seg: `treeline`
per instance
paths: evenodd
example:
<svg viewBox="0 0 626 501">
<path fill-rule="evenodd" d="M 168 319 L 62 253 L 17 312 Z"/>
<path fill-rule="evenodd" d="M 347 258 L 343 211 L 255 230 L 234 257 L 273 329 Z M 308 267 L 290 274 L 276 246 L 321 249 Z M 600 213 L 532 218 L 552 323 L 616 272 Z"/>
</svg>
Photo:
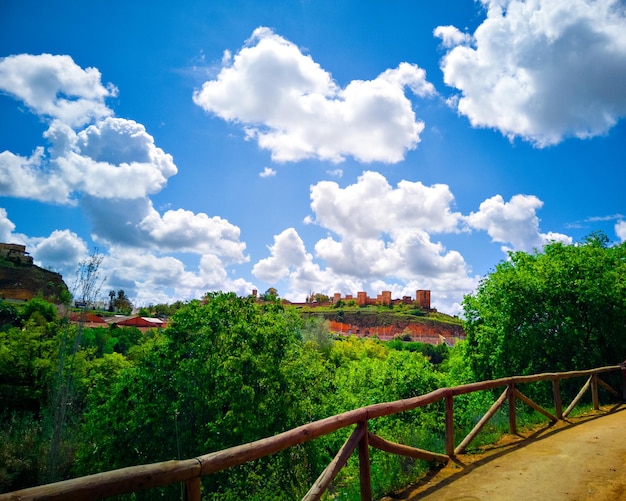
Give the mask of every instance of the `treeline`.
<svg viewBox="0 0 626 501">
<path fill-rule="evenodd" d="M 19 311 L 4 302 L 0 304 L 6 314 L 0 338 L 0 396 L 5 404 L 2 417 L 0 456 L 0 484 L 3 491 L 126 466 L 180 458 L 188 458 L 269 436 L 306 423 L 371 403 L 407 398 L 431 391 L 446 383 L 445 376 L 421 351 L 437 354 L 437 363 L 447 358 L 447 350 L 411 343 L 394 349 L 377 341 L 352 338 L 332 339 L 322 319 L 301 319 L 294 309 L 285 308 L 279 300 L 262 302 L 232 294 L 211 293 L 178 309 L 163 332 L 153 331 L 145 335 L 133 328 L 82 328 L 57 318 L 54 307 L 39 299 L 29 302 Z M 276 455 L 205 479 L 204 496 L 208 499 L 292 499 L 303 494 L 340 448 L 346 434 L 338 433 Z M 371 425 L 376 433 L 413 445 L 444 440 L 431 432 L 433 426 L 441 428 L 437 414 L 418 410 L 403 416 L 378 420 Z M 373 480 L 380 493 L 400 486 L 425 471 L 425 464 L 373 453 Z M 334 489 L 359 492 L 352 480 L 354 470 L 346 469 Z M 177 485 L 161 493 L 170 499 L 181 496 Z M 59 406 L 64 408 L 65 416 L 59 416 Z"/>
<path fill-rule="evenodd" d="M 272 435 L 299 425 L 370 404 L 418 396 L 438 388 L 509 375 L 573 369 L 584 369 L 621 362 L 626 356 L 626 244 L 610 246 L 601 234 L 576 245 L 550 244 L 538 253 L 512 253 L 464 301 L 467 341 L 453 348 L 426 346 L 397 340 L 385 344 L 374 339 L 332 338 L 322 319 L 304 319 L 277 298 L 261 301 L 218 292 L 176 307 L 167 329 L 143 334 L 133 328 L 84 328 L 57 317 L 55 308 L 38 298 L 18 308 L 0 301 L 0 492 L 126 466 L 180 458 L 189 458 Z M 203 479 L 203 499 L 294 499 L 302 496 L 340 448 L 349 431 L 344 430 L 271 456 Z M 392 441 L 436 451 L 444 451 L 444 408 L 438 404 L 369 422 L 373 432 Z M 373 489 L 378 496 L 413 481 L 429 467 L 421 462 L 371 450 Z M 493 402 L 491 395 L 471 394 L 455 400 L 455 426 L 469 430 Z M 349 462 L 333 485 L 330 496 L 358 500 L 358 464 Z M 165 499 L 181 499 L 180 485 L 159 491 Z M 531 393 L 540 404 L 549 402 L 549 394 L 536 387 Z M 134 494 L 133 499 L 154 499 L 153 492 Z"/>
</svg>

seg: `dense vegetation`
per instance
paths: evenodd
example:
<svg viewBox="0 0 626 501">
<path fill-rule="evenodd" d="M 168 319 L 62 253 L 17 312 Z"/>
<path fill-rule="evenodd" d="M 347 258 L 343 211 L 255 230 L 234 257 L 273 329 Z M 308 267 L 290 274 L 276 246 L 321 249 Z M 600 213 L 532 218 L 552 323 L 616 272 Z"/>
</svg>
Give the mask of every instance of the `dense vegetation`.
<svg viewBox="0 0 626 501">
<path fill-rule="evenodd" d="M 86 328 L 68 323 L 49 303 L 38 298 L 19 306 L 0 302 L 0 492 L 51 481 L 136 464 L 191 457 L 265 437 L 308 422 L 373 403 L 403 399 L 472 380 L 551 370 L 582 369 L 620 362 L 626 355 L 626 243 L 612 247 L 598 234 L 579 245 L 550 244 L 539 254 L 514 253 L 494 270 L 464 302 L 468 340 L 454 348 L 427 346 L 398 339 L 384 344 L 374 339 L 332 338 L 321 317 L 305 318 L 273 296 L 260 301 L 217 292 L 171 309 L 168 328 L 143 334 L 134 328 Z M 207 499 L 292 499 L 301 497 L 338 450 L 349 432 L 344 430 L 278 454 L 204 479 L 203 496 Z M 443 406 L 435 405 L 370 422 L 372 431 L 393 441 L 437 451 L 444 451 Z M 425 471 L 426 464 L 373 450 L 371 456 L 374 491 L 378 495 L 405 484 Z M 491 403 L 489 395 L 474 394 L 455 400 L 455 425 L 469 430 Z M 333 495 L 342 499 L 358 499 L 358 464 L 349 462 L 333 485 Z M 181 499 L 179 485 L 159 491 L 166 499 Z M 135 495 L 135 499 L 153 499 L 155 492 Z"/>
<path fill-rule="evenodd" d="M 467 338 L 467 358 L 476 379 L 489 379 L 514 374 L 526 374 L 587 368 L 620 363 L 626 356 L 626 243 L 610 247 L 604 235 L 594 234 L 578 245 L 568 245 L 553 243 L 546 245 L 542 253 L 529 254 L 522 252 L 511 253 L 509 260 L 500 263 L 491 274 L 483 280 L 474 294 L 466 297 L 464 302 Z"/>
</svg>

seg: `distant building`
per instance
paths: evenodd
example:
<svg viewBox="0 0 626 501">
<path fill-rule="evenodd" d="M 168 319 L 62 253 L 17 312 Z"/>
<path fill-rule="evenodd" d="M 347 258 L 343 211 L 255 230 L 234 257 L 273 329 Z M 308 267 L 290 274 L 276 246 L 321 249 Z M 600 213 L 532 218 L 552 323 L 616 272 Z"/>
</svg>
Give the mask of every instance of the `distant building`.
<svg viewBox="0 0 626 501">
<path fill-rule="evenodd" d="M 87 312 L 83 313 L 73 312 L 69 314 L 69 321 L 74 324 L 83 323 L 85 327 L 107 327 L 111 326 L 124 327 L 136 327 L 142 332 L 152 329 L 161 329 L 167 326 L 166 322 L 162 319 L 150 317 L 129 316 L 117 315 L 109 317 L 101 317 Z"/>
<path fill-rule="evenodd" d="M 416 303 L 422 308 L 426 309 L 430 309 L 431 301 L 431 295 L 430 290 L 416 290 Z"/>
<path fill-rule="evenodd" d="M 166 327 L 166 322 L 161 319 L 153 317 L 125 316 L 106 317 L 105 319 L 108 323 L 120 327 L 135 327 L 144 332 L 151 329 L 160 329 Z"/>
<path fill-rule="evenodd" d="M 81 324 L 85 327 L 90 328 L 104 327 L 108 327 L 107 322 L 101 317 L 92 313 L 88 312 L 70 312 L 68 315 L 68 319 L 70 323 L 77 324 Z"/>
<path fill-rule="evenodd" d="M 0 243 L 0 258 L 4 258 L 22 264 L 33 265 L 33 258 L 29 256 L 24 245 L 7 243 Z"/>
<path fill-rule="evenodd" d="M 332 298 L 331 302 L 334 304 L 341 300 L 346 302 L 354 299 L 359 306 L 374 305 L 383 305 L 408 304 L 415 304 L 421 308 L 428 310 L 431 310 L 430 290 L 417 290 L 415 300 L 409 296 L 405 296 L 401 299 L 392 299 L 391 291 L 383 291 L 374 298 L 369 297 L 366 292 L 358 292 L 355 300 L 353 295 L 347 295 L 342 297 L 340 293 L 335 293 Z"/>
</svg>

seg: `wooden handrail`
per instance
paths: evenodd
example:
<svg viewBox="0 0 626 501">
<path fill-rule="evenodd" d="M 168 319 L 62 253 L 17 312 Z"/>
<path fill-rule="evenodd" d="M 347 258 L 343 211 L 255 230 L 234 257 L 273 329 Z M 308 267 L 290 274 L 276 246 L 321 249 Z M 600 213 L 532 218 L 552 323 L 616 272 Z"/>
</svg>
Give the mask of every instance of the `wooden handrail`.
<svg viewBox="0 0 626 501">
<path fill-rule="evenodd" d="M 168 485 L 174 483 L 185 483 L 188 499 L 200 500 L 200 477 L 264 457 L 353 425 L 358 426 L 342 449 L 322 475 L 323 485 L 317 481 L 318 487 L 323 487 L 307 494 L 312 500 L 323 493 L 330 475 L 334 476 L 345 463 L 349 454 L 358 446 L 361 463 L 367 461 L 367 465 L 361 465 L 361 495 L 364 500 L 371 500 L 371 490 L 368 447 L 379 448 L 388 452 L 441 462 L 461 452 L 478 433 L 495 412 L 508 399 L 511 432 L 515 433 L 515 400 L 519 399 L 542 413 L 550 420 L 561 419 L 569 414 L 588 388 L 592 387 L 594 408 L 598 407 L 597 394 L 599 385 L 615 395 L 621 394 L 597 377 L 601 373 L 620 370 L 626 382 L 626 369 L 623 364 L 587 370 L 510 377 L 439 389 L 424 395 L 398 401 L 374 404 L 303 425 L 273 436 L 186 460 L 170 461 L 119 469 L 55 483 L 29 488 L 0 495 L 0 501 L 19 500 L 91 500 Z M 431 404 L 442 400 L 446 401 L 446 454 L 426 451 L 388 441 L 367 432 L 367 422 L 372 419 L 395 414 Z M 485 416 L 455 450 L 453 400 L 457 396 L 499 387 L 507 388 Z M 553 381 L 556 417 L 519 392 L 518 385 L 541 381 Z M 561 416 L 560 380 L 586 376 L 588 380 L 575 399 Z"/>
</svg>

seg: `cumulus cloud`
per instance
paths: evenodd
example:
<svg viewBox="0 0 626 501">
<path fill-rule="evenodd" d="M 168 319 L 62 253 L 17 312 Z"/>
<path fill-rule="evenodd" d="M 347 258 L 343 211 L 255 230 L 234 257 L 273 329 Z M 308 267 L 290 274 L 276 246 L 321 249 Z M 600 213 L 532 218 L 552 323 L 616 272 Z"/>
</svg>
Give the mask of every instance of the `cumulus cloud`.
<svg viewBox="0 0 626 501">
<path fill-rule="evenodd" d="M 45 54 L 39 55 L 20 54 L 0 59 L 0 90 L 9 94 L 22 101 L 37 114 L 59 119 L 72 126 L 81 126 L 92 120 L 109 116 L 113 113 L 104 103 L 105 98 L 117 95 L 117 89 L 111 84 L 105 86 L 101 82 L 101 73 L 95 68 L 81 69 L 70 56 Z"/>
<path fill-rule="evenodd" d="M 341 235 L 349 235 L 362 238 L 374 237 L 384 232 L 389 233 L 391 229 L 416 228 L 434 232 L 451 232 L 457 230 L 462 215 L 452 210 L 454 198 L 447 185 L 438 184 L 428 187 L 419 182 L 400 181 L 396 188 L 392 187 L 384 176 L 378 172 L 366 171 L 360 176 L 355 184 L 342 188 L 336 182 L 323 181 L 311 187 L 311 207 L 315 214 L 313 219 L 316 223 Z"/>
<path fill-rule="evenodd" d="M 93 225 L 92 238 L 97 242 L 109 245 L 120 245 L 164 252 L 184 252 L 201 255 L 209 253 L 217 255 L 230 263 L 242 263 L 250 259 L 244 255 L 246 244 L 240 241 L 240 228 L 218 216 L 211 217 L 204 213 L 196 213 L 183 209 L 169 210 L 161 214 L 154 208 L 150 199 L 144 198 L 127 200 L 123 199 L 108 200 L 85 196 L 81 201 L 81 206 L 90 217 Z"/>
<path fill-rule="evenodd" d="M 301 301 L 312 292 L 353 294 L 359 291 L 367 291 L 373 294 L 389 289 L 395 297 L 414 296 L 417 289 L 431 289 L 436 298 L 432 305 L 453 315 L 460 312 L 460 299 L 477 285 L 478 277 L 469 277 L 467 268 L 460 254 L 454 251 L 446 253 L 442 245 L 431 242 L 426 234 L 401 238 L 387 247 L 379 240 L 344 241 L 336 242 L 331 239 L 320 240 L 315 247 L 315 257 L 320 260 L 327 260 L 328 266 L 322 267 L 306 249 L 295 229 L 291 228 L 274 237 L 274 245 L 269 247 L 270 256 L 259 261 L 254 267 L 253 275 L 269 283 L 286 285 L 287 291 L 281 291 L 281 295 L 295 301 Z M 336 255 L 332 256 L 324 251 L 332 246 Z M 376 268 L 378 262 L 378 273 L 371 273 L 366 270 Z"/>
<path fill-rule="evenodd" d="M 311 207 L 315 214 L 311 220 L 336 234 L 339 238 L 329 236 L 317 242 L 315 246 L 316 255 L 327 262 L 334 272 L 344 275 L 350 275 L 369 281 L 392 276 L 406 281 L 418 276 L 425 278 L 448 273 L 452 276 L 463 276 L 467 273 L 466 264 L 459 252 L 446 250 L 442 244 L 431 242 L 430 233 L 453 233 L 458 231 L 462 218 L 461 214 L 452 210 L 453 196 L 447 185 L 438 184 L 428 187 L 419 182 L 400 181 L 394 189 L 380 173 L 366 171 L 358 179 L 356 183 L 341 189 L 337 183 L 325 181 L 311 187 Z"/>
<path fill-rule="evenodd" d="M 89 253 L 86 242 L 75 233 L 67 229 L 63 230 L 54 230 L 48 237 L 42 238 L 34 238 L 29 241 L 32 255 L 36 264 L 43 265 L 47 268 L 57 272 L 64 276 L 67 280 L 75 274 L 78 264 L 87 259 Z"/>
<path fill-rule="evenodd" d="M 171 302 L 172 297 L 184 300 L 202 297 L 206 292 L 218 290 L 233 291 L 241 295 L 248 295 L 254 287 L 251 283 L 241 279 L 232 279 L 218 256 L 211 254 L 202 255 L 197 270 L 189 270 L 183 262 L 173 256 L 163 256 L 139 249 L 130 250 L 124 247 L 112 246 L 102 264 L 102 272 L 108 277 L 107 282 L 112 289 L 123 289 L 135 304 L 142 305 Z"/>
<path fill-rule="evenodd" d="M 471 42 L 472 38 L 469 34 L 461 32 L 460 30 L 453 26 L 438 26 L 433 32 L 434 36 L 442 39 L 443 46 L 449 48 L 454 46 L 467 44 Z"/>
<path fill-rule="evenodd" d="M 571 237 L 556 233 L 539 233 L 539 219 L 535 212 L 543 206 L 543 202 L 533 195 L 514 195 L 509 202 L 505 202 L 500 194 L 481 202 L 478 212 L 472 212 L 467 218 L 468 224 L 473 228 L 486 231 L 494 242 L 511 244 L 514 250 L 530 252 L 536 249 L 541 250 L 545 244 L 551 241 L 560 241 L 566 243 L 572 243 Z M 509 247 L 503 246 L 503 251 L 507 251 Z"/>
<path fill-rule="evenodd" d="M 8 151 L 0 152 L 0 196 L 8 196 L 31 199 L 47 202 L 69 201 L 69 189 L 67 183 L 61 178 L 55 175 L 45 176 L 45 168 L 44 149 L 39 147 L 28 157 L 18 155 Z M 41 179 L 39 174 L 44 174 Z"/>
<path fill-rule="evenodd" d="M 249 293 L 252 285 L 244 280 L 230 278 L 225 264 L 246 262 L 245 243 L 240 242 L 240 229 L 222 218 L 180 209 L 160 213 L 155 210 L 150 196 L 161 191 L 177 170 L 172 156 L 158 147 L 143 125 L 132 120 L 116 117 L 105 104 L 106 98 L 116 95 L 117 89 L 111 85 L 102 85 L 100 72 L 94 68 L 82 69 L 69 56 L 21 55 L 0 59 L 0 90 L 25 103 L 31 111 L 49 123 L 44 135 L 47 146 L 37 146 L 29 157 L 6 151 L 0 153 L 0 195 L 80 207 L 91 224 L 91 239 L 104 247 L 103 273 L 109 277 L 111 285 L 137 292 L 137 300 L 154 302 L 156 286 L 161 285 L 186 297 L 198 297 L 208 290 L 221 289 Z M 15 225 L 9 220 L 5 209 L 0 209 L 0 236 L 2 240 L 27 244 L 37 263 L 71 277 L 80 261 L 87 257 L 87 245 L 77 234 L 67 230 L 56 230 L 47 237 L 28 237 L 14 233 Z M 187 271 L 182 261 L 161 254 L 166 252 L 191 254 L 201 257 L 197 271 Z"/>
<path fill-rule="evenodd" d="M 312 256 L 306 252 L 304 243 L 294 228 L 290 228 L 283 231 L 281 234 L 274 236 L 274 244 L 268 247 L 270 253 L 270 257 L 262 259 L 254 265 L 252 272 L 255 276 L 262 280 L 272 283 L 277 281 L 287 276 L 292 268 L 297 268 L 312 260 Z"/>
<path fill-rule="evenodd" d="M 312 157 L 339 163 L 349 155 L 362 162 L 378 161 L 392 163 L 402 160 L 406 152 L 417 147 L 424 124 L 416 118 L 410 101 L 405 94 L 406 87 L 414 94 L 423 97 L 435 94 L 434 87 L 427 81 L 424 70 L 413 64 L 401 63 L 397 68 L 386 70 L 372 81 L 354 80 L 343 89 L 333 81 L 332 76 L 308 55 L 303 54 L 297 46 L 266 28 L 257 28 L 245 45 L 232 59 L 228 58 L 216 79 L 205 82 L 193 97 L 196 104 L 226 120 L 243 124 L 248 139 L 256 140 L 261 148 L 270 150 L 273 160 L 279 162 L 296 161 Z"/>
<path fill-rule="evenodd" d="M 444 46 L 451 47 L 441 62 L 445 83 L 461 92 L 460 98 L 452 100 L 460 113 L 468 117 L 473 126 L 496 128 L 509 138 L 519 137 L 541 147 L 558 143 L 567 137 L 586 138 L 605 133 L 621 118 L 626 115 L 626 88 L 620 83 L 626 80 L 626 15 L 623 3 L 618 0 L 480 0 L 487 8 L 487 17 L 474 33 L 471 42 L 457 30 L 449 26 L 436 28 L 435 35 L 443 39 Z"/>
<path fill-rule="evenodd" d="M 20 237 L 20 241 L 15 241 L 14 236 L 15 224 L 8 218 L 8 214 L 5 208 L 0 207 L 0 241 L 8 243 L 18 243 L 23 244 Z"/>
<path fill-rule="evenodd" d="M 314 260 L 313 255 L 306 251 L 304 242 L 294 228 L 289 228 L 274 237 L 274 244 L 268 247 L 271 256 L 262 259 L 254 265 L 252 273 L 256 277 L 269 283 L 276 283 L 282 280 L 286 282 L 288 289 L 283 295 L 296 301 L 303 301 L 310 292 L 335 291 L 351 291 L 357 289 L 361 290 L 363 283 L 356 277 L 338 274 L 330 269 L 322 269 Z"/>
<path fill-rule="evenodd" d="M 131 120 L 109 117 L 77 133 L 66 124 L 58 120 L 54 120 L 44 135 L 49 140 L 51 145 L 47 152 L 39 146 L 30 157 L 23 157 L 7 151 L 0 153 L 0 195 L 11 196 L 65 204 L 74 204 L 77 193 L 103 198 L 138 198 L 161 191 L 166 184 L 168 178 L 176 174 L 177 169 L 171 156 L 155 145 L 152 136 L 147 133 L 142 125 Z"/>
<path fill-rule="evenodd" d="M 615 232 L 618 237 L 620 240 L 622 242 L 626 241 L 626 221 L 618 221 L 615 225 Z"/>
<path fill-rule="evenodd" d="M 146 240 L 153 242 L 154 246 L 165 250 L 201 253 L 214 253 L 234 262 L 243 262 L 248 260 L 244 255 L 245 243 L 239 241 L 240 229 L 219 216 L 210 217 L 204 213 L 195 213 L 182 209 L 166 211 L 162 216 L 152 208 L 147 215 L 141 220 L 138 226 L 144 233 Z"/>
</svg>

